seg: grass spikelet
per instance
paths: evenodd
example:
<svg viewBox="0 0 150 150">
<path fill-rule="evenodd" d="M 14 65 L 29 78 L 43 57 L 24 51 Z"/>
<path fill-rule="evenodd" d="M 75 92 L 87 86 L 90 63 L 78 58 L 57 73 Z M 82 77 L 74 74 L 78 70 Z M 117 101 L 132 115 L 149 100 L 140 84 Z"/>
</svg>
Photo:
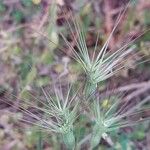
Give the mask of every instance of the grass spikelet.
<svg viewBox="0 0 150 150">
<path fill-rule="evenodd" d="M 73 124 L 77 117 L 77 112 L 78 104 L 79 104 L 77 99 L 72 109 L 71 103 L 72 103 L 76 97 L 76 95 L 74 95 L 70 100 L 71 85 L 68 89 L 66 96 L 65 97 L 61 88 L 59 90 L 55 87 L 54 89 L 56 98 L 56 102 L 46 91 L 43 90 L 43 92 L 50 106 L 50 110 L 49 110 L 52 115 L 53 118 L 54 116 L 57 121 L 55 122 L 56 126 L 55 128 L 56 132 L 61 133 L 63 138 L 64 143 L 65 143 L 67 148 L 69 149 L 73 149 L 75 146 L 75 138 L 73 132 Z"/>
<path fill-rule="evenodd" d="M 124 62 L 126 57 L 135 51 L 136 46 L 132 44 L 135 42 L 135 39 L 130 41 L 119 48 L 113 53 L 107 52 L 108 47 L 112 37 L 121 20 L 127 9 L 130 4 L 130 1 L 126 6 L 123 11 L 119 14 L 114 27 L 108 38 L 100 50 L 98 47 L 99 34 L 98 33 L 97 39 L 92 57 L 90 57 L 87 45 L 86 44 L 85 32 L 82 25 L 81 26 L 81 21 L 79 18 L 75 19 L 71 14 L 71 18 L 72 24 L 70 21 L 66 20 L 67 24 L 68 25 L 78 50 L 79 50 L 79 54 L 76 50 L 69 42 L 61 32 L 60 34 L 62 38 L 63 38 L 67 45 L 72 51 L 77 62 L 79 62 L 86 74 L 87 78 L 87 82 L 85 85 L 85 93 L 87 96 L 95 91 L 99 82 L 104 81 L 111 77 L 125 67 L 123 63 Z M 75 37 L 74 31 L 77 35 Z"/>
<path fill-rule="evenodd" d="M 42 89 L 44 96 L 44 102 L 43 99 L 39 99 L 30 94 L 31 98 L 34 98 L 42 107 L 36 105 L 30 101 L 26 99 L 22 99 L 21 104 L 20 102 L 19 108 L 15 108 L 22 112 L 25 116 L 24 118 L 20 119 L 22 121 L 29 124 L 34 125 L 42 129 L 42 131 L 51 132 L 57 133 L 62 135 L 62 137 L 63 141 L 67 148 L 68 149 L 74 149 L 75 145 L 75 137 L 73 132 L 74 128 L 74 123 L 78 116 L 77 112 L 78 112 L 79 101 L 77 98 L 77 93 L 72 94 L 72 86 L 68 85 L 67 89 L 64 91 L 61 86 L 54 86 L 54 93 L 50 94 L 47 90 Z M 4 99 L 0 101 L 2 101 L 10 105 L 13 105 L 9 103 L 8 99 Z M 30 107 L 32 109 L 37 111 L 35 113 L 27 109 L 26 107 Z M 13 95 L 11 96 L 16 98 L 18 98 Z"/>
<path fill-rule="evenodd" d="M 145 110 L 144 105 L 145 104 L 150 101 L 150 96 L 146 97 L 146 98 L 139 102 L 135 105 L 128 109 L 126 109 L 126 104 L 122 104 L 121 101 L 121 99 L 117 98 L 116 98 L 114 103 L 107 109 L 105 109 L 101 106 L 99 98 L 92 103 L 92 107 L 90 108 L 94 123 L 95 123 L 93 128 L 90 145 L 91 145 L 91 149 L 92 149 L 98 145 L 103 135 L 115 130 L 125 127 L 132 126 L 137 124 L 140 122 L 144 121 L 149 120 L 149 117 L 144 118 L 140 118 L 136 120 L 133 121 L 129 119 L 129 117 L 134 116 L 134 117 L 140 115 Z M 149 110 L 149 108 L 145 108 L 148 110 Z M 111 98 L 110 99 L 111 101 Z"/>
</svg>

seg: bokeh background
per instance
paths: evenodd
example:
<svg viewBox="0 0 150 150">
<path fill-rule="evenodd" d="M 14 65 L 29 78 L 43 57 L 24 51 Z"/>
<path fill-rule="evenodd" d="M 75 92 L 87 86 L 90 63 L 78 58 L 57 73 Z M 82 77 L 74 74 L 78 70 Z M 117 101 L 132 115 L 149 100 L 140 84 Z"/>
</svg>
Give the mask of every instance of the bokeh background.
<svg viewBox="0 0 150 150">
<path fill-rule="evenodd" d="M 86 33 L 86 42 L 90 53 L 93 50 L 96 42 L 97 33 L 100 32 L 100 37 L 98 43 L 98 47 L 102 47 L 113 28 L 115 21 L 119 12 L 123 10 L 129 0 L 55 0 L 55 5 L 52 0 L 0 0 L 0 98 L 6 101 L 0 101 L 0 150 L 40 150 L 41 146 L 44 150 L 63 149 L 63 145 L 59 144 L 56 135 L 50 134 L 42 134 L 36 127 L 30 126 L 19 121 L 19 118 L 23 117 L 23 113 L 17 110 L 18 105 L 21 98 L 31 99 L 29 92 L 36 96 L 40 96 L 39 87 L 52 84 L 58 77 L 63 79 L 63 82 L 78 83 L 84 79 L 84 72 L 77 62 L 72 59 L 72 52 L 58 34 L 61 30 L 74 47 L 76 46 L 73 38 L 67 28 L 64 20 L 71 18 L 71 13 L 75 16 L 80 16 Z M 120 71 L 113 77 L 105 82 L 101 83 L 99 90 L 103 92 L 122 91 L 129 90 L 128 94 L 128 98 L 135 100 L 138 97 L 142 97 L 150 94 L 150 32 L 148 31 L 150 26 L 150 0 L 136 0 L 130 5 L 119 24 L 109 44 L 108 51 L 113 52 L 124 43 L 128 43 L 130 38 L 133 39 L 138 37 L 141 33 L 145 33 L 137 39 L 134 43 L 137 47 L 138 52 L 132 55 L 124 62 L 128 67 Z M 118 134 L 112 133 L 113 139 L 115 143 L 115 147 L 111 147 L 103 140 L 98 149 L 135 150 L 150 150 L 150 126 L 149 122 L 145 122 L 136 126 L 123 129 Z M 10 98 L 10 93 L 20 98 L 20 99 L 14 99 L 14 96 Z M 145 111 L 143 115 L 149 115 L 150 111 Z M 11 114 L 10 112 L 15 112 L 15 114 Z M 79 129 L 83 132 L 84 132 L 84 129 Z M 61 50 L 63 48 L 65 52 Z"/>
</svg>

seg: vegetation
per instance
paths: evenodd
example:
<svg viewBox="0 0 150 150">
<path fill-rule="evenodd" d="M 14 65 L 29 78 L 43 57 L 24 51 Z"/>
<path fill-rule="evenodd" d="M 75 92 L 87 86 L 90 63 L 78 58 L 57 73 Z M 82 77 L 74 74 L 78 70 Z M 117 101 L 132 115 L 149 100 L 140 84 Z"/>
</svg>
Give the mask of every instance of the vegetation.
<svg viewBox="0 0 150 150">
<path fill-rule="evenodd" d="M 1 39 L 0 44 L 0 103 L 0 149 L 15 150 L 25 149 L 32 150 L 66 149 L 70 150 L 89 149 L 120 150 L 145 149 L 149 149 L 150 103 L 150 66 L 149 62 L 150 56 L 149 41 L 150 37 L 149 26 L 149 3 L 141 0 L 137 1 L 106 0 L 92 1 L 68 1 L 59 0 L 55 1 L 37 0 L 13 0 L 12 2 L 4 0 L 0 4 L 0 35 Z"/>
</svg>

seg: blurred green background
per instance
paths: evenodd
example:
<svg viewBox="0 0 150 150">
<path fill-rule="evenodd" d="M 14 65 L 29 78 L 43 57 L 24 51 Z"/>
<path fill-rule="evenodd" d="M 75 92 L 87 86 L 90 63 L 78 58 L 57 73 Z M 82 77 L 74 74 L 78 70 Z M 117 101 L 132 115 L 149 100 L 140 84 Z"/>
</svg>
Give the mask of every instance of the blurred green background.
<svg viewBox="0 0 150 150">
<path fill-rule="evenodd" d="M 84 72 L 78 63 L 72 59 L 72 51 L 67 47 L 65 43 L 60 37 L 59 32 L 62 32 L 72 44 L 75 48 L 75 44 L 69 32 L 64 20 L 70 18 L 71 18 L 71 13 L 75 16 L 80 16 L 86 33 L 86 42 L 89 49 L 89 53 L 93 51 L 96 41 L 97 33 L 100 32 L 100 37 L 97 46 L 101 48 L 113 28 L 118 14 L 126 5 L 129 0 L 54 0 L 0 0 L 0 97 L 4 97 L 6 95 L 11 93 L 17 97 L 31 99 L 28 91 L 32 92 L 34 96 L 36 94 L 32 91 L 36 91 L 40 96 L 39 87 L 43 86 L 47 86 L 53 83 L 58 78 L 62 78 L 64 83 L 67 82 L 79 84 L 84 78 Z M 146 33 L 140 37 L 134 43 L 137 47 L 138 53 L 131 55 L 125 62 L 128 67 L 126 69 L 122 70 L 115 76 L 104 83 L 101 83 L 99 90 L 104 92 L 104 91 L 117 89 L 119 87 L 135 83 L 139 85 L 150 81 L 150 32 L 148 31 L 150 26 L 150 0 L 135 0 L 129 7 L 123 17 L 109 45 L 108 51 L 113 52 L 124 43 L 129 42 L 130 38 L 134 39 L 144 32 Z M 56 135 L 50 134 L 43 134 L 40 130 L 35 127 L 30 127 L 29 125 L 19 122 L 19 118 L 23 116 L 22 112 L 17 111 L 15 116 L 8 112 L 14 111 L 13 104 L 12 106 L 0 101 L 0 150 L 39 150 L 66 149 L 62 144 L 57 144 L 60 139 Z M 149 129 L 150 125 L 148 122 L 144 122 L 144 123 L 133 128 L 122 129 L 116 133 L 110 133 L 116 146 L 112 147 L 103 141 L 98 148 L 100 150 L 115 150 L 150 150 L 150 133 Z M 79 124 L 76 131 L 84 134 L 86 128 L 81 128 Z M 17 105 L 18 101 L 10 98 L 5 99 L 5 100 Z M 148 95 L 150 91 L 149 88 L 139 95 Z M 80 122 L 82 125 L 86 122 L 84 116 Z M 150 114 L 150 110 L 144 114 L 146 115 Z M 60 49 L 66 50 L 64 52 Z"/>
</svg>

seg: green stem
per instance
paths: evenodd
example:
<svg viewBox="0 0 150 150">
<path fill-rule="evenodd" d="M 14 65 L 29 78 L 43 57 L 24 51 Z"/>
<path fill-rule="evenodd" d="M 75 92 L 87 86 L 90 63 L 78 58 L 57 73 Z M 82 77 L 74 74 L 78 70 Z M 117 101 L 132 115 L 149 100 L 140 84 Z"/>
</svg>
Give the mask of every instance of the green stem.
<svg viewBox="0 0 150 150">
<path fill-rule="evenodd" d="M 40 130 L 38 133 L 39 138 L 38 136 L 37 149 L 38 150 L 43 150 L 43 143 L 42 134 Z"/>
<path fill-rule="evenodd" d="M 85 84 L 84 92 L 86 97 L 88 97 L 92 94 L 93 94 L 97 87 L 97 84 L 90 83 L 88 80 Z"/>
<path fill-rule="evenodd" d="M 94 126 L 92 135 L 90 145 L 91 149 L 95 148 L 99 143 L 101 139 L 103 132 L 104 134 L 103 127 L 100 127 L 99 124 L 95 124 L 95 126 Z"/>
<path fill-rule="evenodd" d="M 70 131 L 64 134 L 63 135 L 63 140 L 68 150 L 74 150 L 75 146 L 75 138 L 73 132 L 74 131 Z"/>
</svg>

